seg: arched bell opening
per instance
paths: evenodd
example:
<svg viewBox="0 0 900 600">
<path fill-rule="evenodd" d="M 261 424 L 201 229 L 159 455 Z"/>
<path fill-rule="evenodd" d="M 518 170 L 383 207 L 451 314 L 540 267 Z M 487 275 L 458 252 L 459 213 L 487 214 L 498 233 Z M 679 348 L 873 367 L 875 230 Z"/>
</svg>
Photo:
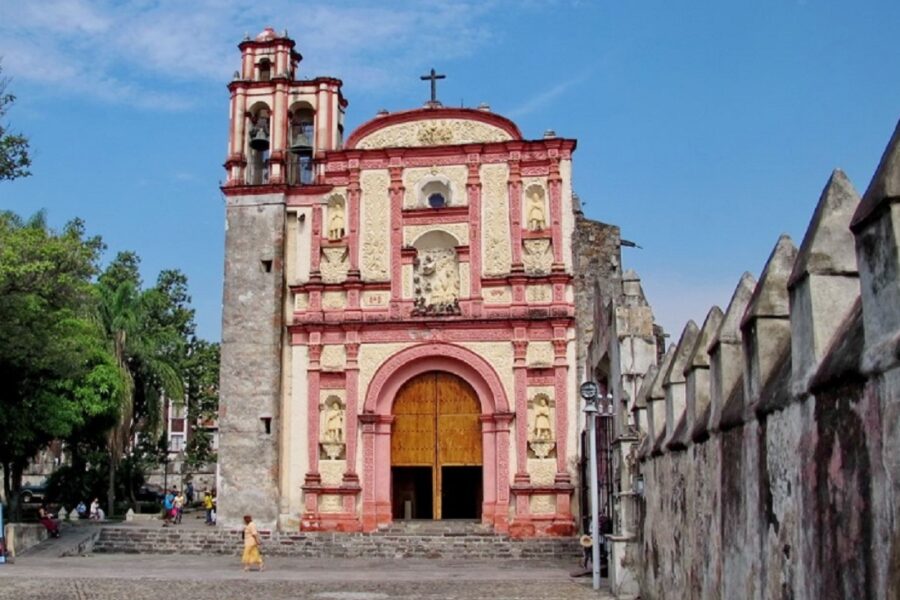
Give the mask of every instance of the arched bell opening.
<svg viewBox="0 0 900 600">
<path fill-rule="evenodd" d="M 289 160 L 288 169 L 288 182 L 292 185 L 308 185 L 314 183 L 315 177 L 313 159 L 315 144 L 315 111 L 306 101 L 293 104 L 289 112 L 290 131 L 288 141 Z"/>
<path fill-rule="evenodd" d="M 246 153 L 248 158 L 247 177 L 247 183 L 251 185 L 259 185 L 268 183 L 269 173 L 269 167 L 268 163 L 271 145 L 271 113 L 269 107 L 264 103 L 260 102 L 253 105 L 247 113 L 248 122 L 247 133 L 247 146 Z"/>
<path fill-rule="evenodd" d="M 271 61 L 267 58 L 263 58 L 258 61 L 257 66 L 257 80 L 263 82 L 267 82 L 271 80 L 272 66 Z"/>
</svg>

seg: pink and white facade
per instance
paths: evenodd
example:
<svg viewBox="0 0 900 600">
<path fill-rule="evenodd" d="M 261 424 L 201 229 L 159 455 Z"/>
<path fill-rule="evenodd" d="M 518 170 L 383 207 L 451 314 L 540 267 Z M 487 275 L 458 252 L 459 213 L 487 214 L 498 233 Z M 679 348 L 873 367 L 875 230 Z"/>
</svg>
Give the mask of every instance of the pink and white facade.
<svg viewBox="0 0 900 600">
<path fill-rule="evenodd" d="M 220 519 L 235 526 L 243 514 L 252 513 L 257 521 L 284 529 L 370 531 L 396 520 L 391 441 L 395 426 L 394 399 L 406 383 L 425 373 L 447 373 L 466 383 L 477 396 L 480 408 L 481 444 L 479 518 L 497 531 L 519 536 L 568 535 L 574 532 L 577 406 L 571 243 L 573 229 L 572 156 L 576 141 L 554 137 L 525 141 L 515 123 L 488 110 L 437 106 L 377 116 L 343 139 L 345 101 L 337 78 L 297 79 L 298 56 L 291 40 L 268 30 L 241 44 L 242 68 L 231 83 L 230 133 L 224 186 L 227 220 L 220 429 Z"/>
</svg>

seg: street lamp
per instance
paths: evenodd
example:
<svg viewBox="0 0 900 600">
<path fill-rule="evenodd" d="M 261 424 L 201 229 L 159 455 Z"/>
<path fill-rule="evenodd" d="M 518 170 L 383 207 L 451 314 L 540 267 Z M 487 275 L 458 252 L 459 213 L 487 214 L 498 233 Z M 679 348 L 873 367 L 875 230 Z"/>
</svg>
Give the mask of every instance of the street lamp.
<svg viewBox="0 0 900 600">
<path fill-rule="evenodd" d="M 597 406 L 599 391 L 599 387 L 595 382 L 587 381 L 580 386 L 580 394 L 585 402 L 584 411 L 587 423 L 589 439 L 590 500 L 591 508 L 592 569 L 593 589 L 599 590 L 600 584 L 599 512 L 598 497 L 597 449 L 596 432 L 596 417 L 598 410 Z"/>
</svg>

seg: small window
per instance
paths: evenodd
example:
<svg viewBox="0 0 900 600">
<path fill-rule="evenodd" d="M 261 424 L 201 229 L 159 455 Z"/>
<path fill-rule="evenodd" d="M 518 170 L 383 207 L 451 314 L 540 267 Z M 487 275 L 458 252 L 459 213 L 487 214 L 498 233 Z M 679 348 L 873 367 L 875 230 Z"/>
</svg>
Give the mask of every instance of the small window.
<svg viewBox="0 0 900 600">
<path fill-rule="evenodd" d="M 449 180 L 440 176 L 430 178 L 421 184 L 418 189 L 418 206 L 429 208 L 440 208 L 447 207 L 453 204 L 452 193 Z"/>
<path fill-rule="evenodd" d="M 259 81 L 265 82 L 270 81 L 271 77 L 271 62 L 267 59 L 263 59 L 258 63 L 259 77 Z"/>
<path fill-rule="evenodd" d="M 443 194 L 439 193 L 432 193 L 428 198 L 428 203 L 430 207 L 435 208 L 441 208 L 446 206 L 446 200 Z"/>
</svg>

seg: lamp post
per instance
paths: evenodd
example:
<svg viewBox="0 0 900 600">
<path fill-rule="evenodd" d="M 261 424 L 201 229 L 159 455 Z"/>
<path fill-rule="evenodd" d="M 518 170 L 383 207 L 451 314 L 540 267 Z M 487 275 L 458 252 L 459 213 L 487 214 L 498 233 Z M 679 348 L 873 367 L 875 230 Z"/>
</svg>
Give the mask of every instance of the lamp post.
<svg viewBox="0 0 900 600">
<path fill-rule="evenodd" d="M 587 381 L 580 386 L 580 395 L 585 401 L 584 413 L 586 417 L 589 440 L 589 452 L 591 523 L 592 553 L 592 571 L 593 589 L 599 590 L 600 584 L 599 512 L 596 428 L 597 400 L 599 392 L 599 387 L 595 382 Z"/>
</svg>

